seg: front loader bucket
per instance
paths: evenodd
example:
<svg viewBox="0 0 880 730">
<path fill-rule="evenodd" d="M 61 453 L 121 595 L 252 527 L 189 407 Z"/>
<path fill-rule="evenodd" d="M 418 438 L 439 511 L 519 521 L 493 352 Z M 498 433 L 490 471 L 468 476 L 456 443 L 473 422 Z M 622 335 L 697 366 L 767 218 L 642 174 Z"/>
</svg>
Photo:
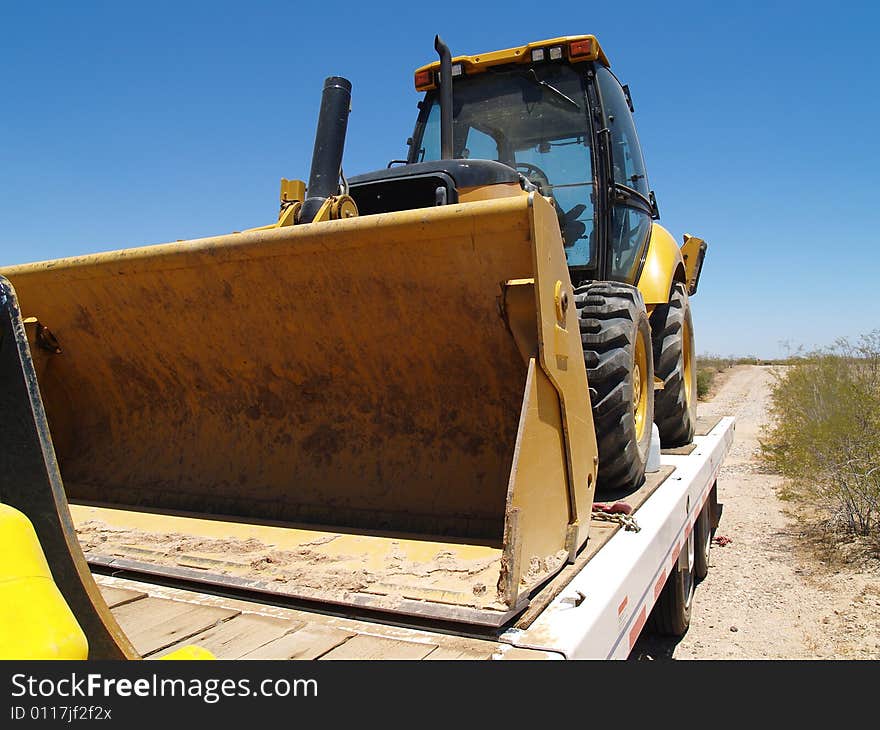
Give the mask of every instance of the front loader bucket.
<svg viewBox="0 0 880 730">
<path fill-rule="evenodd" d="M 595 475 L 595 442 L 577 320 L 555 214 L 543 197 L 526 196 L 355 218 L 86 256 L 1 270 L 17 291 L 58 464 L 84 547 L 94 561 L 132 561 L 197 573 L 298 597 L 494 624 L 522 607 L 530 590 L 558 570 L 586 539 Z"/>
</svg>

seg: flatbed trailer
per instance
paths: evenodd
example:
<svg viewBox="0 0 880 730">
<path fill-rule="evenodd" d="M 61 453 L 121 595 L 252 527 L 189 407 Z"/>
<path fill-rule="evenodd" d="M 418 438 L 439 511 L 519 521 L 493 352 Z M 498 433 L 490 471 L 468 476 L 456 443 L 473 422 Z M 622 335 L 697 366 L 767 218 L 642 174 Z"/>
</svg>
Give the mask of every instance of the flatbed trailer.
<svg viewBox="0 0 880 730">
<path fill-rule="evenodd" d="M 109 608 L 138 651 L 146 658 L 159 658 L 185 645 L 203 646 L 221 659 L 624 659 L 630 653 L 681 556 L 701 512 L 711 508 L 717 521 L 717 477 L 734 435 L 734 418 L 728 417 L 712 422 L 700 421 L 692 445 L 662 452 L 659 470 L 650 474 L 637 492 L 604 496 L 624 501 L 633 508 L 632 517 L 605 519 L 604 513 L 594 516 L 587 544 L 572 563 L 528 597 L 527 607 L 503 626 L 491 627 L 439 621 L 287 598 L 219 573 L 221 565 L 202 555 L 200 568 L 193 567 L 193 556 L 183 557 L 176 569 L 132 558 L 130 548 L 122 558 L 85 544 L 85 552 Z M 96 517 L 95 507 L 72 505 L 72 512 L 80 527 Z"/>
</svg>

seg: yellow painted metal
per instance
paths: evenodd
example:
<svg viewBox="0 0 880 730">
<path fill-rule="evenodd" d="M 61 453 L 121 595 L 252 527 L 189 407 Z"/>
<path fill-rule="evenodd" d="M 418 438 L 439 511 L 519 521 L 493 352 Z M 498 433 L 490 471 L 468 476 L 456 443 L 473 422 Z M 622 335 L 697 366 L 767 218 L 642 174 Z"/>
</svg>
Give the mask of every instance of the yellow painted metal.
<svg viewBox="0 0 880 730">
<path fill-rule="evenodd" d="M 281 183 L 281 209 L 276 223 L 248 229 L 243 232 L 248 233 L 271 230 L 297 224 L 300 209 L 305 198 L 305 183 L 300 180 L 289 180 L 282 178 Z M 341 195 L 328 197 L 314 216 L 313 223 L 350 218 L 358 216 L 358 210 L 354 199 L 347 195 Z"/>
<path fill-rule="evenodd" d="M 634 350 L 633 378 L 633 395 L 634 417 L 637 441 L 641 441 L 647 424 L 648 392 L 649 387 L 647 379 L 648 375 L 648 368 L 646 343 L 641 337 L 637 337 Z"/>
<path fill-rule="evenodd" d="M 355 217 L 358 215 L 357 205 L 350 196 L 344 195 L 328 197 L 321 206 L 311 222 L 316 223 Z"/>
<path fill-rule="evenodd" d="M 584 364 L 565 257 L 554 210 L 544 198 L 533 195 L 285 227 L 3 269 L 17 289 L 23 313 L 36 317 L 57 336 L 62 353 L 34 348 L 35 365 L 67 493 L 74 499 L 167 511 L 229 515 L 245 521 L 273 520 L 341 532 L 353 529 L 373 535 L 408 532 L 413 540 L 488 545 L 502 551 L 498 600 L 511 607 L 526 588 L 556 570 L 560 552 L 570 556 L 586 538 L 595 472 L 595 445 Z M 508 322 L 503 283 L 533 279 L 531 307 L 525 299 L 518 324 Z M 532 331 L 527 359 L 514 333 Z"/>
<path fill-rule="evenodd" d="M 570 502 L 570 557 L 586 541 L 591 512 L 596 473 L 596 441 L 579 326 L 568 268 L 555 209 L 545 198 L 533 193 L 530 198 L 533 202 L 533 214 L 530 218 L 538 316 L 539 363 L 559 394 L 568 468 L 568 483 Z M 562 297 L 561 308 L 556 304 Z"/>
<path fill-rule="evenodd" d="M 50 435 L 32 353 L 44 353 L 59 357 L 63 352 L 54 334 L 34 317 L 22 317 L 17 295 L 7 280 L 0 277 L 0 294 L 3 300 L 0 312 L 0 370 L 2 411 L 6 422 L 2 442 L 3 479 L 0 488 L 5 505 L 16 509 L 30 520 L 41 550 L 49 557 L 52 579 L 87 637 L 90 658 L 104 659 L 139 658 L 138 654 L 119 626 L 96 585 L 82 552 L 71 517 Z"/>
<path fill-rule="evenodd" d="M 689 294 L 695 293 L 702 263 L 702 257 L 705 255 L 706 245 L 703 239 L 688 234 L 684 234 L 683 239 L 683 243 L 680 250 L 684 261 L 685 271 L 685 279 Z"/>
<path fill-rule="evenodd" d="M 673 280 L 685 281 L 685 269 L 681 251 L 671 234 L 663 227 L 654 222 L 644 264 L 637 283 L 646 304 L 650 308 L 659 304 L 668 303 Z"/>
<path fill-rule="evenodd" d="M 0 503 L 0 659 L 86 659 L 88 655 L 88 643 L 85 635 L 56 585 L 35 531 L 30 521 L 21 511 Z"/>
<path fill-rule="evenodd" d="M 540 195 L 529 194 L 532 204 L 531 233 L 534 243 L 534 280 L 506 282 L 503 309 L 522 356 L 528 360 L 528 372 L 509 490 L 502 575 L 502 586 L 510 605 L 518 596 L 556 572 L 586 541 L 595 486 L 597 448 L 588 391 L 573 292 L 555 213 L 550 203 Z M 538 301 L 537 330 L 534 325 L 534 299 Z M 547 489 L 546 483 L 557 485 L 554 490 Z M 560 544 L 559 535 L 565 533 L 565 541 Z"/>
<path fill-rule="evenodd" d="M 107 559 L 119 554 L 148 565 L 188 568 L 220 576 L 220 581 L 229 577 L 259 585 L 261 590 L 323 602 L 344 603 L 356 594 L 360 603 L 375 608 L 394 608 L 402 599 L 439 601 L 498 612 L 506 610 L 494 590 L 500 573 L 502 550 L 497 540 L 487 540 L 414 537 L 405 533 L 348 529 L 341 531 L 316 526 L 237 521 L 74 504 L 70 508 L 87 554 Z"/>
<path fill-rule="evenodd" d="M 185 646 L 161 657 L 160 660 L 215 660 L 214 656 L 209 650 L 196 646 Z"/>
<path fill-rule="evenodd" d="M 330 214 L 326 220 L 335 220 L 356 217 L 359 213 L 354 199 L 347 195 L 342 195 L 331 198 Z"/>
<path fill-rule="evenodd" d="M 576 35 L 555 38 L 532 42 L 521 46 L 475 55 L 467 55 L 457 56 L 452 59 L 452 64 L 461 64 L 465 75 L 484 72 L 496 66 L 514 63 L 532 63 L 531 50 L 559 46 L 563 47 L 566 59 L 570 60 L 569 47 L 572 42 L 583 40 L 590 40 L 592 44 L 592 53 L 577 58 L 577 62 L 597 60 L 607 67 L 611 67 L 608 59 L 594 35 Z M 419 91 L 428 90 L 436 87 L 435 77 L 440 67 L 439 60 L 419 67 L 415 72 L 416 75 L 427 71 L 431 72 L 429 83 L 416 85 Z"/>
<path fill-rule="evenodd" d="M 243 232 L 247 233 L 262 231 L 266 231 L 294 225 L 297 223 L 297 217 L 302 206 L 301 202 L 296 201 L 291 203 L 282 203 L 281 209 L 276 223 L 247 229 Z"/>
<path fill-rule="evenodd" d="M 528 196 L 519 183 L 498 183 L 500 184 L 487 185 L 458 189 L 458 199 L 460 203 L 469 202 L 514 196 Z"/>
<path fill-rule="evenodd" d="M 534 357 L 529 362 L 523 408 L 508 497 L 508 512 L 500 587 L 508 604 L 514 604 L 518 595 L 526 592 L 562 567 L 569 556 L 569 525 L 572 519 L 566 459 L 566 443 L 558 397 L 546 373 L 540 367 Z"/>
<path fill-rule="evenodd" d="M 281 180 L 281 192 L 280 197 L 282 203 L 302 202 L 305 200 L 306 184 L 303 180 L 289 180 L 283 177 Z"/>
<path fill-rule="evenodd" d="M 696 394 L 694 391 L 696 380 L 694 369 L 695 365 L 694 360 L 695 358 L 692 325 L 692 320 L 686 320 L 683 326 L 682 335 L 683 369 L 685 404 L 689 410 L 694 401 Z"/>
<path fill-rule="evenodd" d="M 537 329 L 534 314 L 535 292 L 535 278 L 511 280 L 504 283 L 502 303 L 504 319 L 514 339 L 524 363 L 528 365 L 538 351 Z"/>
</svg>

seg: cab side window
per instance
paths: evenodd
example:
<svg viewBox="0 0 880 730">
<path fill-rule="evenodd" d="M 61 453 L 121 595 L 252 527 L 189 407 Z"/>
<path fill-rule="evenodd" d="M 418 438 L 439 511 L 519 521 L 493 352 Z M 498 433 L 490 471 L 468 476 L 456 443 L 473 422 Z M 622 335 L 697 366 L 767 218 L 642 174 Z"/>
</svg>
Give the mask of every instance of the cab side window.
<svg viewBox="0 0 880 730">
<path fill-rule="evenodd" d="M 474 127 L 467 128 L 467 138 L 464 146 L 459 155 L 462 159 L 475 159 L 498 160 L 499 156 L 498 146 L 495 140 L 487 134 Z"/>
<path fill-rule="evenodd" d="M 645 198 L 649 198 L 650 193 L 642 154 L 628 102 L 620 84 L 607 68 L 597 65 L 596 75 L 605 115 L 604 123 L 610 134 L 610 148 L 613 182 L 635 191 Z M 610 267 L 609 274 L 612 279 L 633 283 L 651 231 L 651 215 L 647 205 L 634 195 L 624 196 L 625 203 L 619 197 L 612 210 L 610 237 Z"/>
<path fill-rule="evenodd" d="M 613 74 L 605 67 L 597 66 L 597 78 L 605 112 L 605 124 L 611 133 L 612 159 L 614 181 L 632 188 L 647 197 L 649 192 L 645 166 L 633 119 L 623 90 Z"/>
</svg>

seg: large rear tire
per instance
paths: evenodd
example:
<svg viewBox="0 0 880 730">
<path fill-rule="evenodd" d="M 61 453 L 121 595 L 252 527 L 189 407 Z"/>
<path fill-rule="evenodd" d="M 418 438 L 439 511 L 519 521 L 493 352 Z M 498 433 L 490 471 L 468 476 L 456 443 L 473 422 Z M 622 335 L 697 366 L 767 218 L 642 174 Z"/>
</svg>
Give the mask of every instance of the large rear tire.
<svg viewBox="0 0 880 730">
<path fill-rule="evenodd" d="M 598 447 L 597 489 L 606 490 L 638 487 L 643 481 L 650 443 L 654 411 L 654 377 L 650 325 L 641 293 L 633 286 L 616 282 L 589 282 L 574 290 Z"/>
<path fill-rule="evenodd" d="M 668 304 L 658 306 L 651 315 L 651 320 L 655 374 L 663 383 L 663 388 L 655 393 L 655 420 L 660 435 L 661 445 L 666 448 L 686 445 L 693 440 L 696 422 L 697 392 L 697 378 L 692 319 L 688 295 L 684 283 L 674 282 Z"/>
</svg>

